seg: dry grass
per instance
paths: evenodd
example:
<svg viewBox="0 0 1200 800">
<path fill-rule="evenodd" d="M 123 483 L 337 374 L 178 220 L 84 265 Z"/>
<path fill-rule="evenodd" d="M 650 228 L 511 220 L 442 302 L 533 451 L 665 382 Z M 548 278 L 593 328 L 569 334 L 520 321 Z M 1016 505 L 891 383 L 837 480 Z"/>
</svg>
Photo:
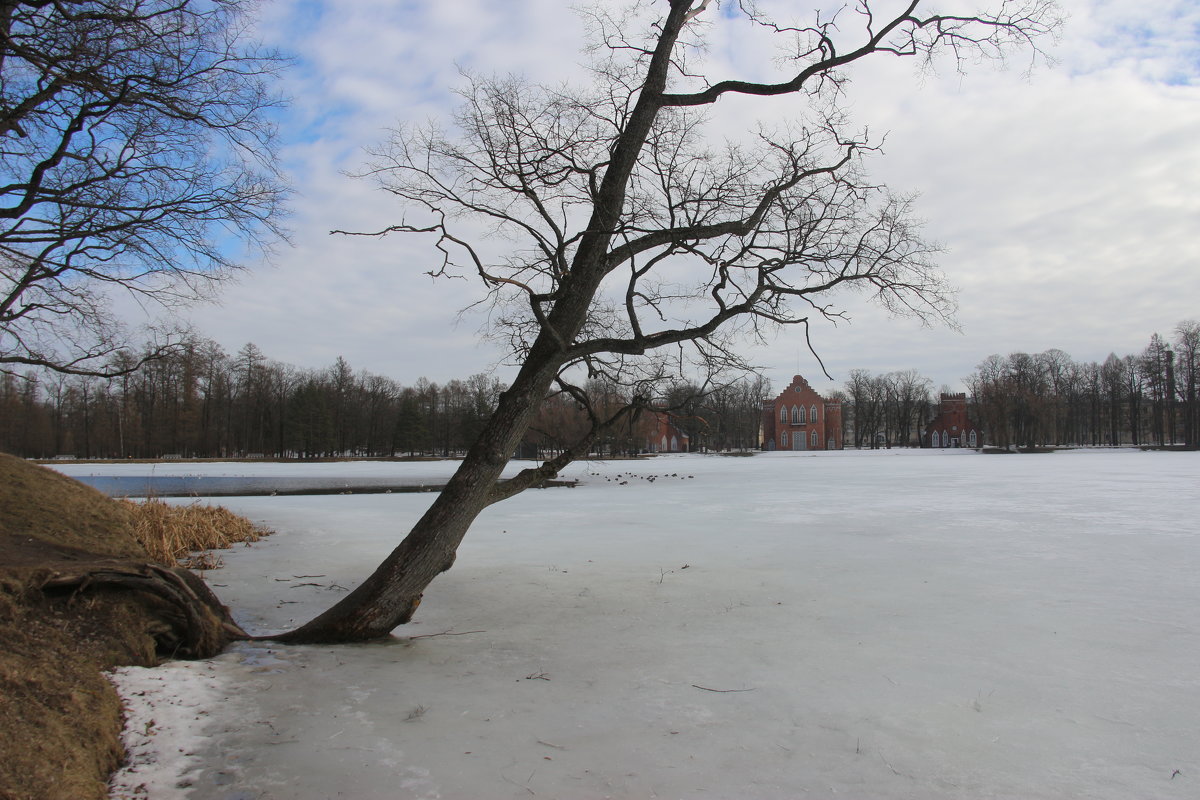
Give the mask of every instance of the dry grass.
<svg viewBox="0 0 1200 800">
<path fill-rule="evenodd" d="M 159 500 L 152 499 L 142 502 L 122 501 L 132 515 L 134 536 L 147 551 L 152 559 L 171 566 L 182 566 L 194 569 L 213 569 L 221 566 L 220 557 L 210 551 L 226 549 L 239 542 L 253 542 L 270 533 L 267 529 L 260 527 L 222 507 L 197 504 L 187 505 L 172 505 Z"/>
<path fill-rule="evenodd" d="M 120 559 L 145 559 L 145 554 L 129 533 L 130 521 L 127 509 L 104 494 L 57 472 L 0 452 L 0 535 L 22 542 L 33 539 L 59 547 L 76 549 Z"/>
<path fill-rule="evenodd" d="M 133 537 L 130 511 L 106 496 L 63 475 L 0 452 L 0 800 L 100 800 L 108 797 L 107 775 L 120 764 L 121 701 L 100 671 L 124 664 L 152 665 L 157 662 L 152 631 L 163 624 L 130 595 L 100 595 L 83 599 L 47 596 L 33 588 L 62 565 L 97 559 L 144 561 L 147 555 Z"/>
<path fill-rule="evenodd" d="M 120 761 L 121 701 L 112 685 L 102 677 L 101 671 L 128 664 L 151 666 L 158 662 L 155 635 L 165 627 L 161 609 L 138 593 L 101 591 L 53 596 L 37 590 L 46 576 L 100 559 L 134 563 L 150 559 L 205 568 L 220 560 L 208 553 L 206 561 L 188 562 L 195 551 L 256 539 L 266 533 L 224 509 L 198 506 L 172 506 L 162 502 L 122 503 L 53 471 L 0 452 L 0 800 L 102 800 L 108 797 L 107 778 Z"/>
</svg>

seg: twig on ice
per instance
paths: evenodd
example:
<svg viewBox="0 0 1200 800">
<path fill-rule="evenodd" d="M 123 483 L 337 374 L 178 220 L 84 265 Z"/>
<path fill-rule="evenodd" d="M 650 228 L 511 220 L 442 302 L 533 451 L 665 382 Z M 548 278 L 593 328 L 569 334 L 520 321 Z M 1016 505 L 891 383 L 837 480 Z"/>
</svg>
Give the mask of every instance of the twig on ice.
<svg viewBox="0 0 1200 800">
<path fill-rule="evenodd" d="M 692 687 L 706 691 L 718 693 L 735 693 L 756 691 L 756 688 L 734 689 L 718 689 L 706 687 L 694 684 L 692 684 Z"/>
<path fill-rule="evenodd" d="M 527 785 L 516 782 L 501 772 L 500 775 L 502 779 L 511 784 L 520 788 L 524 788 L 531 795 L 536 796 L 536 793 Z M 529 779 L 532 779 L 534 773 L 530 774 Z"/>
<path fill-rule="evenodd" d="M 484 630 L 478 630 L 459 632 L 454 632 L 451 629 L 438 633 L 418 635 L 407 637 L 410 641 L 412 640 L 442 636 L 455 636 L 487 632 Z"/>
<path fill-rule="evenodd" d="M 888 760 L 883 756 L 882 752 L 877 750 L 877 752 L 883 762 L 894 774 L 898 776 L 902 776 L 902 773 L 896 770 Z"/>
</svg>

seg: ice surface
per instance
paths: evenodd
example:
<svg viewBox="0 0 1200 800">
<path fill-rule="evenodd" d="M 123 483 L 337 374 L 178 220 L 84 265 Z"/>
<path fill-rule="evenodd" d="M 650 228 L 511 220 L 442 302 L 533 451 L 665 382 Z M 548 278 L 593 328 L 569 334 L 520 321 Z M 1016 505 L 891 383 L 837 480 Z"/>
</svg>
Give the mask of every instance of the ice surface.
<svg viewBox="0 0 1200 800">
<path fill-rule="evenodd" d="M 203 798 L 755 798 L 1191 798 L 1200 795 L 1200 621 L 1199 454 L 1118 450 L 1019 455 L 898 451 L 760 454 L 752 458 L 689 455 L 574 465 L 582 486 L 531 491 L 488 509 L 467 535 L 454 569 L 433 582 L 415 620 L 387 644 L 334 647 L 243 645 L 201 666 L 153 670 L 170 697 L 194 691 L 185 678 L 198 668 L 221 697 L 175 732 L 159 731 L 159 767 L 148 784 L 150 797 Z M 222 504 L 276 528 L 276 536 L 224 554 L 225 567 L 206 576 L 241 623 L 256 631 L 279 631 L 317 614 L 368 573 L 426 507 L 428 495 L 222 498 Z M 378 475 L 394 465 L 315 465 Z M 203 465 L 216 474 L 237 474 L 246 464 Z M 255 471 L 293 468 L 252 463 Z"/>
<path fill-rule="evenodd" d="M 199 754 L 207 751 L 209 722 L 217 711 L 217 718 L 229 720 L 234 707 L 242 701 L 232 683 L 230 671 L 213 662 L 176 661 L 151 669 L 140 667 L 121 667 L 108 675 L 124 700 L 125 724 L 122 738 L 126 751 L 126 764 L 110 783 L 111 797 L 127 800 L 185 798 L 192 783 L 190 775 L 206 765 Z"/>
<path fill-rule="evenodd" d="M 367 460 L 343 462 L 273 462 L 269 461 L 205 462 L 170 461 L 147 464 L 143 462 L 94 462 L 52 463 L 47 466 L 74 477 L 101 476 L 136 477 L 148 476 L 207 477 L 284 477 L 305 479 L 336 478 L 348 480 L 390 480 L 411 484 L 441 484 L 453 473 L 459 462 L 455 460 L 442 459 L 426 461 L 379 461 Z M 506 467 L 506 476 L 514 473 L 530 462 L 513 461 Z"/>
</svg>

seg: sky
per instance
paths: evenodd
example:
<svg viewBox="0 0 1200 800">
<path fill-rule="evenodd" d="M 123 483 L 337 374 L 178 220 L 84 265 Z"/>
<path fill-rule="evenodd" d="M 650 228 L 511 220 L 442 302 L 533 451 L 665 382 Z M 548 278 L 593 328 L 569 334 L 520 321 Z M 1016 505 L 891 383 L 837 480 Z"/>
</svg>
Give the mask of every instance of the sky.
<svg viewBox="0 0 1200 800">
<path fill-rule="evenodd" d="M 939 263 L 958 293 L 958 331 L 894 318 L 872 305 L 849 303 L 850 323 L 813 326 L 812 340 L 833 380 L 826 379 L 796 328 L 744 349 L 779 389 L 801 372 L 822 392 L 844 382 L 850 370 L 915 370 L 954 391 L 987 355 L 1062 349 L 1080 362 L 1140 352 L 1156 331 L 1169 338 L 1176 323 L 1200 317 L 1200 5 L 1191 0 L 1062 0 L 1067 19 L 1058 42 L 1045 43 L 1056 64 L 1030 66 L 1027 54 L 1016 53 L 1009 63 L 923 73 L 911 62 L 881 57 L 856 70 L 844 102 L 855 123 L 886 135 L 883 153 L 869 162 L 872 177 L 898 192 L 915 193 L 926 236 L 945 247 Z M 305 368 L 325 368 L 341 355 L 351 366 L 411 384 L 421 376 L 439 382 L 483 372 L 511 376 L 502 351 L 482 336 L 486 314 L 461 312 L 480 296 L 480 286 L 466 281 L 434 281 L 424 274 L 436 258 L 427 240 L 329 235 L 331 230 L 373 231 L 401 221 L 405 210 L 369 180 L 351 177 L 395 126 L 447 118 L 456 105 L 460 68 L 551 83 L 583 76 L 583 27 L 571 4 L 553 0 L 454 0 L 264 0 L 259 35 L 294 59 L 282 89 L 292 102 L 280 120 L 283 164 L 295 188 L 290 245 L 281 246 L 269 262 L 256 262 L 211 305 L 192 308 L 189 322 L 232 354 L 251 341 L 271 358 Z M 719 76 L 763 69 L 728 1 L 715 16 L 709 62 Z M 770 102 L 724 108 L 725 118 L 745 122 L 744 113 L 785 118 L 786 103 Z M 946 2 L 947 12 L 970 4 Z"/>
</svg>

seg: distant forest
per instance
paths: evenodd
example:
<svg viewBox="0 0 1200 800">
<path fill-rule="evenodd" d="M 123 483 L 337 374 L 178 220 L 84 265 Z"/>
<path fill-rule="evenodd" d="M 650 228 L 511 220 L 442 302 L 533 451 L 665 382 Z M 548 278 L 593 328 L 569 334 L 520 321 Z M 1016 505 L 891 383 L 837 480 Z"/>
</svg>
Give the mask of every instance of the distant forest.
<svg viewBox="0 0 1200 800">
<path fill-rule="evenodd" d="M 1097 446 L 1106 445 L 1196 446 L 1200 417 L 1197 401 L 1197 383 L 1200 378 L 1200 323 L 1191 320 L 1179 323 L 1170 342 L 1155 333 L 1143 352 L 1120 357 L 1112 353 L 1102 362 L 1076 362 L 1063 350 L 1051 349 L 1039 354 L 1017 353 L 987 356 L 967 378 L 969 416 L 983 429 L 986 444 L 995 447 Z M 844 441 L 857 447 L 912 446 L 920 444 L 923 427 L 937 414 L 931 382 L 913 370 L 874 376 L 864 370 L 852 370 L 843 390 L 837 394 L 843 401 Z"/>
<path fill-rule="evenodd" d="M 231 357 L 212 341 L 196 337 L 166 357 L 149 362 L 134 373 L 109 379 L 51 373 L 0 374 L 0 450 L 31 458 L 276 458 L 452 456 L 465 452 L 505 386 L 483 373 L 440 385 L 422 378 L 407 387 L 388 377 L 355 370 L 342 358 L 324 370 L 299 369 L 270 359 L 251 343 Z M 1188 321 L 1178 324 L 1170 341 L 1156 334 L 1141 353 L 1107 358 L 1103 363 L 1077 362 L 1061 350 L 988 356 L 966 380 L 971 417 L 982 426 L 987 444 L 1001 448 L 1122 444 L 1196 447 L 1200 422 L 1196 388 L 1200 373 L 1200 322 Z M 913 370 L 877 374 L 853 369 L 843 387 L 832 395 L 843 402 L 844 442 L 857 447 L 919 446 L 923 427 L 938 413 L 932 381 Z M 672 423 L 689 436 L 692 450 L 750 450 L 758 447 L 762 402 L 774 395 L 767 380 L 753 375 L 703 393 L 683 379 L 665 389 L 660 404 L 671 411 Z M 581 409 L 567 396 L 548 399 L 522 447 L 522 455 L 537 457 L 553 452 L 587 424 Z M 597 442 L 597 455 L 636 453 L 646 449 L 648 419 Z M 624 400 L 623 388 L 597 386 L 610 396 L 613 407 Z"/>
<path fill-rule="evenodd" d="M 102 378 L 33 371 L 22 376 L 0 374 L 0 450 L 35 459 L 68 455 L 80 458 L 276 458 L 460 456 L 472 442 L 506 385 L 485 373 L 439 385 L 422 377 L 407 387 L 388 377 L 355 370 L 341 357 L 329 369 L 305 370 L 270 359 L 251 343 L 229 357 L 216 342 L 194 338 L 171 353 L 119 378 Z M 762 399 L 770 388 L 764 379 L 752 376 L 695 398 L 696 389 L 682 382 L 669 388 L 661 401 L 679 409 L 674 423 L 711 449 L 751 449 L 757 446 Z M 522 455 L 542 456 L 577 438 L 588 426 L 584 412 L 567 396 L 548 399 L 522 445 Z M 595 446 L 603 454 L 636 453 L 646 448 L 653 415 L 647 414 L 622 431 L 609 434 Z M 612 399 L 601 406 L 623 404 L 625 395 L 615 387 L 596 386 Z"/>
</svg>

